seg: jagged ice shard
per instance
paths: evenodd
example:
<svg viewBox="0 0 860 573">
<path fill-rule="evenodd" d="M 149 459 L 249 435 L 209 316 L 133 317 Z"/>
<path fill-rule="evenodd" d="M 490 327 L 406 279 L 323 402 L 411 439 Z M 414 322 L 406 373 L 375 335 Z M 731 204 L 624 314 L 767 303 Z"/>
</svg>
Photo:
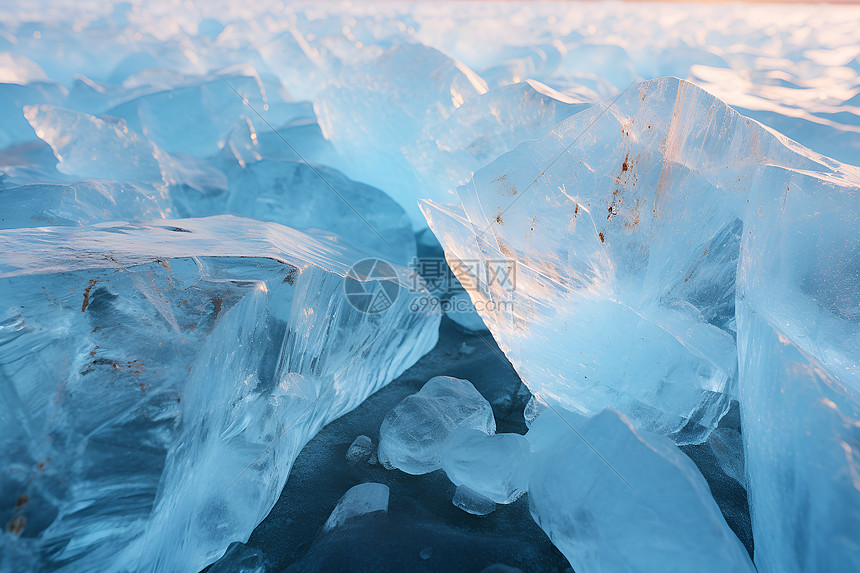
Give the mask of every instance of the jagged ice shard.
<svg viewBox="0 0 860 573">
<path fill-rule="evenodd" d="M 219 557 L 233 540 L 244 540 L 275 503 L 298 451 L 325 423 L 350 410 L 433 347 L 438 334 L 439 311 L 409 311 L 410 300 L 422 293 L 402 289 L 389 310 L 375 314 L 360 312 L 345 297 L 343 283 L 350 265 L 361 256 L 330 240 L 271 223 L 222 216 L 141 224 L 105 223 L 94 226 L 3 230 L 0 234 L 0 298 L 17 302 L 4 308 L 0 323 L 0 440 L 10 471 L 0 475 L 2 492 L 21 491 L 18 523 L 26 524 L 27 536 L 3 535 L 0 569 L 23 571 L 48 566 L 57 570 L 198 570 Z M 408 271 L 397 266 L 393 280 L 412 285 Z"/>
<path fill-rule="evenodd" d="M 694 85 L 671 77 L 634 85 L 614 99 L 567 119 L 541 140 L 523 144 L 476 173 L 471 183 L 459 189 L 460 206 L 424 203 L 422 207 L 449 260 L 512 260 L 516 266 L 516 289 L 487 280 L 471 293 L 485 322 L 529 387 L 541 399 L 588 415 L 608 406 L 621 411 L 637 428 L 671 436 L 678 444 L 704 441 L 734 397 L 740 397 L 757 566 L 763 571 L 842 570 L 856 568 L 860 483 L 856 450 L 860 392 L 857 299 L 860 171 L 817 154 L 743 116 Z"/>
</svg>

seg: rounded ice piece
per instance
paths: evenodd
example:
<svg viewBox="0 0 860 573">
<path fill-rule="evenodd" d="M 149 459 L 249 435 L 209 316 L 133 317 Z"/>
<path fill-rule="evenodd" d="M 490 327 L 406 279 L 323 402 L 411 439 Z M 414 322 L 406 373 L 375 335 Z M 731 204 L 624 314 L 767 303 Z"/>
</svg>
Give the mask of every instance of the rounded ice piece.
<svg viewBox="0 0 860 573">
<path fill-rule="evenodd" d="M 379 511 L 388 512 L 389 490 L 388 486 L 378 483 L 364 483 L 355 486 L 348 490 L 340 499 L 323 527 L 323 531 L 329 531 L 343 524 L 350 519 L 363 515 Z"/>
<path fill-rule="evenodd" d="M 443 450 L 443 467 L 450 480 L 457 486 L 464 486 L 496 503 L 507 504 L 514 501 L 527 491 L 528 486 L 529 470 L 531 466 L 529 441 L 523 436 L 511 433 L 488 435 L 477 430 L 464 428 L 454 431 L 446 441 Z"/>
<path fill-rule="evenodd" d="M 458 486 L 453 497 L 452 502 L 455 506 L 470 514 L 480 516 L 487 515 L 495 510 L 496 504 L 490 499 L 472 490 L 466 486 Z"/>
<path fill-rule="evenodd" d="M 526 426 L 530 428 L 534 422 L 547 406 L 542 403 L 535 396 L 531 396 L 524 408 L 523 416 Z"/>
<path fill-rule="evenodd" d="M 346 458 L 349 463 L 356 464 L 362 462 L 368 462 L 373 453 L 373 443 L 371 439 L 364 435 L 359 435 L 351 444 L 346 454 Z"/>
<path fill-rule="evenodd" d="M 442 467 L 442 444 L 456 428 L 471 428 L 487 434 L 495 434 L 495 423 L 491 405 L 468 381 L 446 376 L 437 376 L 427 382 L 419 392 L 406 398 L 385 417 L 380 428 L 379 461 L 388 469 L 396 468 L 413 475 L 425 474 Z"/>
</svg>

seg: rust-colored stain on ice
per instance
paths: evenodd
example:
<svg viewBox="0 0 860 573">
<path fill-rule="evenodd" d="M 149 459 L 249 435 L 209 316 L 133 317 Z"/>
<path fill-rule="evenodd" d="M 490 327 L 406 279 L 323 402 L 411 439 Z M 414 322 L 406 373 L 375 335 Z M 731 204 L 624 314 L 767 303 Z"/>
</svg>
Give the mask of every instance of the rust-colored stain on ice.
<svg viewBox="0 0 860 573">
<path fill-rule="evenodd" d="M 82 307 L 81 312 L 85 312 L 89 304 L 90 291 L 97 282 L 97 279 L 91 279 L 88 286 L 84 291 Z"/>
</svg>

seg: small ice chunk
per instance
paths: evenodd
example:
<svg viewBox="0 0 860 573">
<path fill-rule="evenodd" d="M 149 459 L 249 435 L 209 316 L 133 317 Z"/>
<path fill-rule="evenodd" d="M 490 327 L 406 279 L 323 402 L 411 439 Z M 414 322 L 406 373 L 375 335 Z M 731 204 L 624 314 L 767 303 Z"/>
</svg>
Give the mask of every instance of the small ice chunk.
<svg viewBox="0 0 860 573">
<path fill-rule="evenodd" d="M 379 461 L 388 469 L 397 468 L 409 474 L 418 475 L 431 472 L 442 467 L 442 446 L 447 437 L 457 428 L 472 428 L 488 434 L 495 433 L 495 422 L 491 406 L 469 381 L 445 376 L 437 376 L 428 381 L 419 392 L 406 398 L 385 417 L 380 428 Z"/>
<path fill-rule="evenodd" d="M 488 498 L 497 503 L 507 504 L 516 500 L 527 490 L 530 465 L 530 449 L 528 440 L 523 436 L 511 433 L 489 435 L 477 430 L 466 428 L 455 430 L 446 441 L 443 450 L 443 466 L 450 480 L 458 486 L 465 486 L 474 492 Z"/>
<path fill-rule="evenodd" d="M 490 499 L 472 490 L 466 486 L 458 486 L 452 501 L 453 505 L 468 513 L 481 516 L 490 514 L 495 510 L 496 504 Z"/>
<path fill-rule="evenodd" d="M 709 438 L 708 443 L 720 466 L 727 475 L 732 478 L 745 487 L 744 460 L 743 439 L 741 435 L 736 429 L 720 427 L 713 431 Z"/>
<path fill-rule="evenodd" d="M 379 483 L 364 483 L 355 486 L 348 490 L 340 499 L 323 527 L 323 531 L 329 531 L 342 525 L 350 519 L 378 511 L 387 512 L 389 499 L 389 487 Z"/>
<path fill-rule="evenodd" d="M 467 331 L 474 332 L 488 332 L 488 330 L 469 297 L 468 293 L 464 291 L 456 293 L 450 297 L 444 307 L 447 316 L 453 320 L 458 325 Z"/>
<path fill-rule="evenodd" d="M 576 571 L 665 571 L 667 562 L 677 571 L 732 572 L 755 572 L 754 568 L 744 547 L 728 526 L 712 497 L 707 483 L 691 460 L 665 437 L 634 429 L 624 417 L 612 410 L 605 410 L 589 419 L 572 415 L 557 423 L 561 416 L 545 415 L 537 418 L 531 431 L 541 436 L 531 443 L 541 446 L 529 484 L 529 499 L 532 516 L 566 557 Z"/>
<path fill-rule="evenodd" d="M 363 462 L 368 462 L 373 454 L 373 443 L 371 439 L 364 435 L 359 435 L 352 443 L 347 451 L 346 458 L 349 463 L 356 464 Z"/>
</svg>

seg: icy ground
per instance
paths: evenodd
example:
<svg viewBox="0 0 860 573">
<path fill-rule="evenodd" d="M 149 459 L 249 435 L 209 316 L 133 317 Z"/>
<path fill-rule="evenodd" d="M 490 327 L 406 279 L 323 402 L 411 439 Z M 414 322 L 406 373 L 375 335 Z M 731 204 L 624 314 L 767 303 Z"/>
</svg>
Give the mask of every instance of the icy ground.
<svg viewBox="0 0 860 573">
<path fill-rule="evenodd" d="M 0 5 L 0 523 L 0 571 L 175 571 L 242 570 L 354 568 L 473 571 L 554 570 L 860 571 L 860 78 L 860 7 L 537 2 L 371 3 L 19 1 Z M 440 290 L 433 268 L 459 280 Z"/>
</svg>

